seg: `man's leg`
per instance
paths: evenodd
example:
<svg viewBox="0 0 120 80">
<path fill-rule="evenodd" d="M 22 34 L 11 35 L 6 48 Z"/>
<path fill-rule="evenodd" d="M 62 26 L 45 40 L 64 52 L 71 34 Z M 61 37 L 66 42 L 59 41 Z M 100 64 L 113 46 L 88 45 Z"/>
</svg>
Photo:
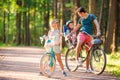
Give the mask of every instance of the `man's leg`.
<svg viewBox="0 0 120 80">
<path fill-rule="evenodd" d="M 83 33 L 79 33 L 78 38 L 77 36 L 77 40 L 76 53 L 76 57 L 77 61 L 80 55 L 80 52 L 82 48 L 81 46 L 82 46 L 85 40 L 84 34 Z M 81 66 L 82 64 L 82 62 L 78 62 L 80 63 Z"/>
<path fill-rule="evenodd" d="M 80 55 L 81 47 L 82 44 L 78 42 L 76 48 L 76 57 L 77 61 Z"/>
<path fill-rule="evenodd" d="M 88 46 L 87 48 L 86 46 L 86 53 L 88 53 L 89 49 L 90 48 L 92 44 L 91 43 L 91 37 L 90 36 L 86 36 L 86 42 Z M 92 54 L 89 54 L 87 59 L 86 60 L 86 69 L 89 70 L 90 62 L 90 55 Z M 88 70 L 88 72 L 89 72 L 89 71 Z"/>
</svg>

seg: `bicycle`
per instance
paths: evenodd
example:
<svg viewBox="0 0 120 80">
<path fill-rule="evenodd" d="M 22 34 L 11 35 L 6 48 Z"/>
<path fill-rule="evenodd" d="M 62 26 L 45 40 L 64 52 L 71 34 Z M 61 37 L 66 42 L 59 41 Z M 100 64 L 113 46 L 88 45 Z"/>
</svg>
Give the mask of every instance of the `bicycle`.
<svg viewBox="0 0 120 80">
<path fill-rule="evenodd" d="M 90 54 L 90 66 L 92 73 L 99 75 L 103 73 L 105 69 L 106 65 L 106 55 L 103 49 L 100 47 L 102 43 L 102 40 L 99 38 L 94 36 L 92 42 L 92 46 L 91 47 L 87 46 L 87 43 L 85 43 L 82 47 L 82 49 L 80 53 L 78 61 L 79 61 L 79 60 L 83 62 L 81 63 L 84 63 Z M 76 60 L 75 48 L 68 48 L 68 49 L 65 56 L 65 63 L 68 70 L 71 71 L 75 72 L 78 68 L 79 67 L 81 67 L 76 64 L 78 64 Z M 86 54 L 86 50 L 85 52 L 84 47 L 88 47 L 89 50 Z"/>
<path fill-rule="evenodd" d="M 40 62 L 40 68 L 41 74 L 47 77 L 51 77 L 54 73 L 55 72 L 56 64 L 55 54 L 53 50 L 53 47 L 50 47 L 52 48 L 48 48 L 50 49 L 44 53 L 41 57 Z M 41 43 L 43 43 L 45 36 L 41 37 L 40 36 Z M 52 41 L 48 39 L 47 42 L 48 43 L 50 43 Z"/>
</svg>

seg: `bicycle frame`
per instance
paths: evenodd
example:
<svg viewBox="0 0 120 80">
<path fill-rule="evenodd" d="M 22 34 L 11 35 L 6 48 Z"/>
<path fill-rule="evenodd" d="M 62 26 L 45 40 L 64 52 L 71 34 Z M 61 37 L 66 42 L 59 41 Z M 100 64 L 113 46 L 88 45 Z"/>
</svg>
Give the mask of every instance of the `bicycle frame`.
<svg viewBox="0 0 120 80">
<path fill-rule="evenodd" d="M 56 60 L 55 58 L 55 54 L 53 50 L 53 46 L 52 48 L 50 48 L 49 52 L 45 53 L 48 54 L 52 55 L 51 56 L 49 66 L 53 66 L 53 59 Z"/>
</svg>

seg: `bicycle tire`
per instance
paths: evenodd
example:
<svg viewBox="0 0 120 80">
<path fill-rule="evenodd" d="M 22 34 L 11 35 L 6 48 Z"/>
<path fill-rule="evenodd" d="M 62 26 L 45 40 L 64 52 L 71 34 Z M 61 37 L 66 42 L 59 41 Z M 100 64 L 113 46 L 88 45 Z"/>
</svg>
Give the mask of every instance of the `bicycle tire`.
<svg viewBox="0 0 120 80">
<path fill-rule="evenodd" d="M 101 49 L 101 48 L 97 48 L 91 51 L 92 52 L 90 62 L 90 67 L 93 73 L 99 75 L 103 73 L 105 69 L 107 60 L 106 59 L 106 55 L 104 51 L 104 50 Z"/>
<path fill-rule="evenodd" d="M 73 72 L 77 70 L 78 67 L 76 62 L 76 58 L 75 49 L 68 49 L 65 56 L 65 63 L 68 70 L 69 71 L 73 71 Z"/>
<path fill-rule="evenodd" d="M 56 66 L 56 62 L 54 58 L 52 60 L 53 64 L 54 65 L 50 66 L 50 62 L 51 54 L 45 53 L 41 56 L 40 63 L 40 70 L 44 76 L 49 77 L 50 77 L 54 74 Z"/>
</svg>

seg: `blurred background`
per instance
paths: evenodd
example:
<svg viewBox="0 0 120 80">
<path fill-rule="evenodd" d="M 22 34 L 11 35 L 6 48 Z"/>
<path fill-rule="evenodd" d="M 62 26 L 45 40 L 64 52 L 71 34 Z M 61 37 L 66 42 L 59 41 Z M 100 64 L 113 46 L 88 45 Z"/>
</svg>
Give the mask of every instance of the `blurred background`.
<svg viewBox="0 0 120 80">
<path fill-rule="evenodd" d="M 47 33 L 49 29 L 49 23 L 51 19 L 56 18 L 59 20 L 60 26 L 60 28 L 61 32 L 63 27 L 62 27 L 65 23 L 66 21 L 70 19 L 74 21 L 74 24 L 75 26 L 79 18 L 77 14 L 75 14 L 76 9 L 81 6 L 85 8 L 86 9 L 88 13 L 92 13 L 96 15 L 98 20 L 101 27 L 102 36 L 104 36 L 104 44 L 103 46 L 106 52 L 109 53 L 115 52 L 119 51 L 120 43 L 120 0 L 0 0 L 0 46 L 41 46 L 39 38 L 41 36 L 44 34 L 48 34 Z M 63 48 L 63 46 L 64 40 L 62 40 L 61 44 Z"/>
</svg>

